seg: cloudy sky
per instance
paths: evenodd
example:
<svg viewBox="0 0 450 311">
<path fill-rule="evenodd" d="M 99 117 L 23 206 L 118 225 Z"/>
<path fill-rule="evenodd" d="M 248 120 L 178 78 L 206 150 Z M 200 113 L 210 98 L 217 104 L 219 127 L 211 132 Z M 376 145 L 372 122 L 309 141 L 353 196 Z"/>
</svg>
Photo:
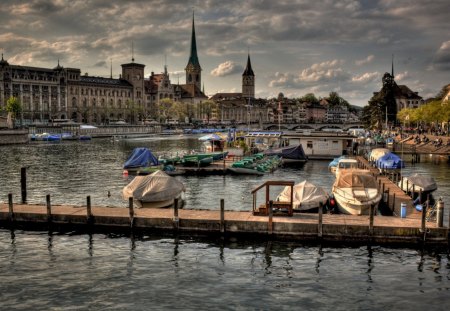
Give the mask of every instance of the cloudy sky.
<svg viewBox="0 0 450 311">
<path fill-rule="evenodd" d="M 219 92 L 241 92 L 241 78 L 249 50 L 256 79 L 256 96 L 269 99 L 281 92 L 287 97 L 299 97 L 312 92 L 318 97 L 336 91 L 353 105 L 365 106 L 374 91 L 380 90 L 382 74 L 391 70 L 391 61 L 394 54 L 395 77 L 398 84 L 405 84 L 425 98 L 436 95 L 444 85 L 450 83 L 450 13 L 448 0 L 244 0 L 194 0 L 32 0 L 24 1 L 2 0 L 0 8 L 0 49 L 10 64 L 54 68 L 59 58 L 61 66 L 78 68 L 92 76 L 109 76 L 112 61 L 113 76 L 118 78 L 121 71 L 120 64 L 131 61 L 133 44 L 135 61 L 146 65 L 146 76 L 163 71 L 166 62 L 173 83 L 185 83 L 184 71 L 189 55 L 192 15 L 194 8 L 198 51 L 205 91 L 209 95 Z"/>
</svg>

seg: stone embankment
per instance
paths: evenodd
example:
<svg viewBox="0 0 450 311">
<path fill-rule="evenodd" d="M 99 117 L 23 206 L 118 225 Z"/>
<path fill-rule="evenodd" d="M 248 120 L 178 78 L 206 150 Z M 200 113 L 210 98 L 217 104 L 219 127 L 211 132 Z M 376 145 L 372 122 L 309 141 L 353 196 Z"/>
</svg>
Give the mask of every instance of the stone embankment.
<svg viewBox="0 0 450 311">
<path fill-rule="evenodd" d="M 423 134 L 421 135 L 410 135 L 406 138 L 401 139 L 396 137 L 395 150 L 397 152 L 401 151 L 406 152 L 424 154 L 431 154 L 442 155 L 446 156 L 450 155 L 450 136 L 439 136 Z"/>
<path fill-rule="evenodd" d="M 28 134 L 28 130 L 0 130 L 0 145 L 22 144 L 26 143 L 29 141 Z"/>
</svg>

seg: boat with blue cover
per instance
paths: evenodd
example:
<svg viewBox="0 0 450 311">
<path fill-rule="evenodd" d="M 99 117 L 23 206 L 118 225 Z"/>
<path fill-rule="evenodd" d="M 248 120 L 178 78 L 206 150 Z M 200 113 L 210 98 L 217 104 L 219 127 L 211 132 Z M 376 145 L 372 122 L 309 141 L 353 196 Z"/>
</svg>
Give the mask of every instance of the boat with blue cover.
<svg viewBox="0 0 450 311">
<path fill-rule="evenodd" d="M 308 159 L 308 158 L 305 153 L 301 144 L 296 144 L 298 145 L 284 146 L 286 147 L 274 148 L 268 149 L 263 152 L 263 154 L 270 156 L 276 155 L 280 157 L 281 157 L 283 164 L 292 164 L 305 163 Z"/>
<path fill-rule="evenodd" d="M 389 171 L 391 172 L 405 167 L 405 163 L 404 162 L 399 156 L 394 153 L 390 152 L 377 159 L 375 162 L 376 166 L 380 171 L 381 172 L 385 172 Z"/>
<path fill-rule="evenodd" d="M 129 172 L 133 173 L 144 172 L 149 173 L 157 170 L 162 169 L 162 165 L 160 164 L 158 160 L 148 148 L 143 147 L 134 148 L 124 164 L 123 168 Z"/>
</svg>

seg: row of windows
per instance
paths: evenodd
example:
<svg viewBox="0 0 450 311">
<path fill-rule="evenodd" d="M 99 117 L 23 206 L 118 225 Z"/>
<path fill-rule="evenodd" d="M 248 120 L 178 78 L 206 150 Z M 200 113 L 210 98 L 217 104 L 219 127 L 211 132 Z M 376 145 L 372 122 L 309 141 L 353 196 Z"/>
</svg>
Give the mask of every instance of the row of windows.
<svg viewBox="0 0 450 311">
<path fill-rule="evenodd" d="M 77 95 L 80 93 L 81 95 L 102 96 L 110 96 L 131 97 L 131 91 L 124 90 L 98 89 L 86 88 L 82 88 L 80 89 L 71 87 L 70 90 L 70 94 L 73 95 Z M 140 97 L 140 94 L 137 96 Z"/>
</svg>

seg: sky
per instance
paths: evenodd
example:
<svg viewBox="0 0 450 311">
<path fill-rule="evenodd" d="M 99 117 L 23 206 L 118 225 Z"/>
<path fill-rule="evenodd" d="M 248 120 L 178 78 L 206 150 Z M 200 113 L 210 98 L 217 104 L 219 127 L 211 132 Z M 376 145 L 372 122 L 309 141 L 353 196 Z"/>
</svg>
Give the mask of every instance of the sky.
<svg viewBox="0 0 450 311">
<path fill-rule="evenodd" d="M 242 76 L 249 52 L 255 77 L 255 92 L 257 98 L 272 98 L 281 93 L 290 98 L 300 97 L 310 92 L 322 98 L 334 91 L 353 105 L 364 106 L 375 92 L 380 90 L 382 74 L 390 72 L 393 58 L 396 83 L 406 85 L 425 99 L 435 96 L 450 80 L 450 13 L 448 0 L 274 0 L 126 0 L 32 0 L 24 1 L 2 0 L 0 8 L 0 50 L 9 64 L 53 68 L 59 62 L 63 67 L 79 68 L 84 75 L 109 77 L 112 68 L 114 78 L 119 78 L 121 71 L 120 64 L 129 63 L 134 55 L 135 62 L 146 65 L 145 76 L 163 71 L 166 64 L 173 84 L 185 84 L 185 72 L 190 50 L 192 16 L 194 11 L 198 55 L 202 70 L 202 83 L 207 96 L 219 92 L 241 92 Z"/>
</svg>

